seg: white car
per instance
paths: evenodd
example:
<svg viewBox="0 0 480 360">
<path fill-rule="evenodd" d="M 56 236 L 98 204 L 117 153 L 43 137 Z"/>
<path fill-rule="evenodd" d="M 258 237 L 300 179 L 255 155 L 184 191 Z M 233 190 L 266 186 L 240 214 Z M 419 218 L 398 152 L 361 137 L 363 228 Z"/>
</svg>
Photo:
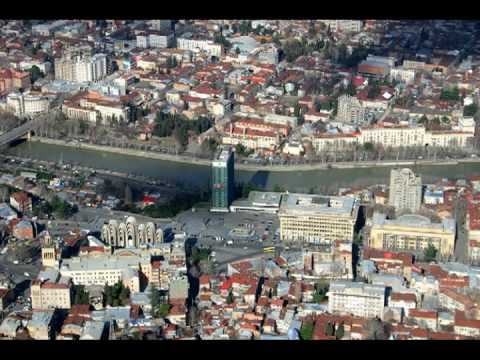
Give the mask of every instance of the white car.
<svg viewBox="0 0 480 360">
<path fill-rule="evenodd" d="M 25 272 L 24 275 L 26 277 L 30 277 L 30 274 L 27 272 Z"/>
<path fill-rule="evenodd" d="M 20 261 L 17 260 L 13 261 L 14 266 L 15 265 L 18 265 L 20 263 L 18 262 Z"/>
<path fill-rule="evenodd" d="M 248 247 L 245 247 L 242 249 L 247 250 L 248 250 Z"/>
</svg>

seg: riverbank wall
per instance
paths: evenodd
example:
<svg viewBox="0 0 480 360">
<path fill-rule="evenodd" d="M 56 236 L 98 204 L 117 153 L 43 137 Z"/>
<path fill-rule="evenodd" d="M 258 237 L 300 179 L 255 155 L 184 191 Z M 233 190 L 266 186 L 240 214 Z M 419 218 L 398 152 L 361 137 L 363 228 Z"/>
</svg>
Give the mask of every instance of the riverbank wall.
<svg viewBox="0 0 480 360">
<path fill-rule="evenodd" d="M 461 163 L 480 163 L 480 158 L 463 158 L 465 159 L 445 160 L 410 160 L 388 161 L 372 161 L 331 163 L 325 164 L 321 163 L 309 164 L 287 165 L 269 165 L 235 164 L 236 169 L 241 170 L 254 172 L 258 171 L 279 172 L 291 172 L 336 169 L 349 169 L 379 167 L 393 167 L 412 166 L 433 165 L 437 166 L 448 165 L 457 165 Z M 211 160 L 193 158 L 180 155 L 176 155 L 164 154 L 133 149 L 128 149 L 77 142 L 73 143 L 62 140 L 39 137 L 32 137 L 31 141 L 54 145 L 71 147 L 81 149 L 119 154 L 174 162 L 202 166 L 211 166 Z"/>
</svg>

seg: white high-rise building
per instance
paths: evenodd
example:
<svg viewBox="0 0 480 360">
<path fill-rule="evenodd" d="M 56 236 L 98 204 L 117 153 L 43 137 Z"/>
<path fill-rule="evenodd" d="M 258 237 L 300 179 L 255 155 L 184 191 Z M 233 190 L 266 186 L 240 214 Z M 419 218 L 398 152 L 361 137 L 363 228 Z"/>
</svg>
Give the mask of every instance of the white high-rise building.
<svg viewBox="0 0 480 360">
<path fill-rule="evenodd" d="M 360 124 L 364 122 L 366 114 L 365 111 L 360 102 L 357 98 L 346 94 L 338 97 L 337 119 L 339 121 L 351 124 Z"/>
<path fill-rule="evenodd" d="M 55 78 L 57 79 L 78 82 L 95 82 L 107 77 L 107 58 L 105 54 L 96 54 L 92 56 L 77 55 L 73 56 L 66 56 L 55 61 Z"/>
<path fill-rule="evenodd" d="M 394 206 L 396 211 L 407 210 L 412 212 L 416 212 L 420 209 L 422 197 L 422 181 L 420 176 L 415 175 L 411 169 L 406 168 L 402 169 L 391 169 L 389 196 L 389 205 Z"/>
</svg>

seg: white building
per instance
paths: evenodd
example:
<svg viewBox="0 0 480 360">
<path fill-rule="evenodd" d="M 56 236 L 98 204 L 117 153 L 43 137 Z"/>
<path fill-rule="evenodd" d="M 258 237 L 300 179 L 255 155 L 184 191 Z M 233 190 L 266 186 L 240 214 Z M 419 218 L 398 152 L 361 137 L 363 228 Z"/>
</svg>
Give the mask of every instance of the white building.
<svg viewBox="0 0 480 360">
<path fill-rule="evenodd" d="M 392 68 L 390 71 L 390 76 L 391 80 L 394 80 L 406 83 L 406 84 L 410 84 L 414 82 L 415 80 L 415 70 L 411 69 L 406 69 L 402 67 L 395 67 L 397 68 Z"/>
<path fill-rule="evenodd" d="M 422 202 L 422 181 L 420 176 L 415 175 L 413 171 L 407 168 L 402 169 L 392 169 L 390 176 L 389 201 L 389 205 L 394 206 L 396 211 L 400 211 L 406 209 L 415 212 L 419 210 Z"/>
<path fill-rule="evenodd" d="M 385 286 L 379 285 L 371 285 L 363 283 L 359 283 L 348 281 L 340 280 L 331 282 L 328 294 L 328 311 L 332 313 L 349 314 L 365 318 L 371 318 L 376 317 L 383 318 L 383 312 L 385 304 Z"/>
<path fill-rule="evenodd" d="M 49 110 L 50 102 L 49 98 L 45 96 L 38 95 L 14 93 L 10 93 L 7 97 L 6 103 L 8 108 L 14 112 L 16 116 L 33 115 L 38 114 Z"/>
<path fill-rule="evenodd" d="M 350 96 L 346 94 L 338 97 L 337 116 L 337 120 L 341 122 L 352 124 L 360 124 L 364 122 L 366 114 L 365 110 L 359 100 L 355 97 Z"/>
<path fill-rule="evenodd" d="M 105 54 L 96 54 L 92 56 L 85 55 L 66 56 L 55 61 L 55 79 L 77 82 L 95 82 L 107 77 L 107 58 Z"/>
<path fill-rule="evenodd" d="M 203 51 L 207 53 L 211 56 L 214 56 L 220 58 L 223 54 L 223 45 L 214 43 L 212 40 L 202 40 L 183 38 L 177 38 L 177 47 L 178 49 L 194 51 Z"/>
</svg>

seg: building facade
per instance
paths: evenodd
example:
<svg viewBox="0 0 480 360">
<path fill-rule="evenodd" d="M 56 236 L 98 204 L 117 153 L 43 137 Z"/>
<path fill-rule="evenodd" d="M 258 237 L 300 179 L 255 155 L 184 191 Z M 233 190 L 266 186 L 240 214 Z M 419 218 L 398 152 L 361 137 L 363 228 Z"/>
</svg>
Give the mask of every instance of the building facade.
<svg viewBox="0 0 480 360">
<path fill-rule="evenodd" d="M 375 249 L 381 249 L 399 251 L 406 251 L 416 253 L 422 253 L 430 244 L 434 246 L 442 256 L 447 257 L 454 254 L 454 248 L 456 233 L 455 221 L 452 219 L 443 219 L 441 223 L 432 223 L 430 219 L 419 215 L 404 215 L 394 220 L 387 220 L 385 214 L 374 213 L 369 242 L 369 246 Z"/>
<path fill-rule="evenodd" d="M 282 197 L 279 213 L 280 225 L 280 240 L 287 242 L 295 242 L 319 244 L 329 244 L 336 240 L 353 241 L 355 226 L 357 221 L 359 206 L 356 200 L 350 197 L 332 197 L 316 195 L 302 194 L 287 194 Z"/>
<path fill-rule="evenodd" d="M 330 313 L 351 314 L 365 318 L 371 318 L 376 317 L 383 318 L 383 312 L 385 305 L 385 286 L 379 285 L 371 285 L 363 283 L 359 283 L 340 280 L 331 282 L 328 294 L 328 310 Z"/>
<path fill-rule="evenodd" d="M 150 222 L 143 224 L 138 224 L 134 217 L 128 217 L 125 222 L 119 222 L 116 220 L 111 220 L 106 224 L 103 225 L 102 230 L 102 240 L 107 244 L 114 247 L 136 248 L 149 245 L 153 245 L 157 243 L 163 243 L 163 231 L 161 228 L 157 228 L 154 223 Z"/>
<path fill-rule="evenodd" d="M 343 122 L 351 124 L 362 124 L 365 120 L 366 113 L 359 100 L 355 97 L 346 94 L 339 97 L 338 99 L 337 116 L 337 120 Z"/>
<path fill-rule="evenodd" d="M 421 177 L 417 175 L 411 170 L 407 168 L 402 169 L 392 169 L 390 176 L 389 201 L 389 205 L 395 207 L 396 211 L 408 210 L 412 212 L 417 212 L 420 208 L 422 200 L 422 182 Z"/>
<path fill-rule="evenodd" d="M 68 55 L 56 60 L 54 68 L 55 70 L 55 79 L 57 79 L 75 82 L 95 82 L 107 77 L 107 56 L 104 54 L 96 54 L 92 56 L 86 55 L 74 55 L 72 56 Z"/>
<path fill-rule="evenodd" d="M 229 148 L 225 148 L 220 150 L 212 164 L 212 206 L 211 211 L 228 212 L 230 204 L 234 199 L 235 188 L 234 175 L 234 152 Z"/>
</svg>

